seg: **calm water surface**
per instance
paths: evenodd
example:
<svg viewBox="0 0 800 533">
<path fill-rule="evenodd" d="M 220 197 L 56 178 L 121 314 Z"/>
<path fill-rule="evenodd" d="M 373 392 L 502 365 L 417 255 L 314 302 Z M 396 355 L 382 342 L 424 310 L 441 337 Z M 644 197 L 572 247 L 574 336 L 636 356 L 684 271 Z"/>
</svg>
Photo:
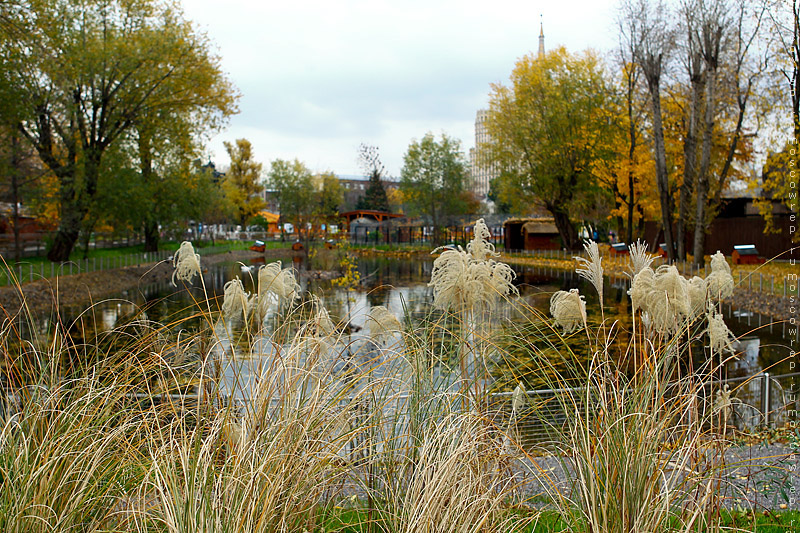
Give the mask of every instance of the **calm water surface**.
<svg viewBox="0 0 800 533">
<path fill-rule="evenodd" d="M 350 338 L 356 348 L 367 342 L 364 326 L 370 308 L 379 305 L 386 306 L 398 316 L 408 315 L 413 324 L 431 316 L 432 289 L 427 286 L 433 266 L 432 260 L 365 258 L 358 259 L 358 270 L 361 275 L 361 283 L 357 289 L 349 293 L 333 286 L 330 281 L 316 279 L 315 271 L 336 269 L 336 260 L 332 253 L 321 252 L 312 263 L 313 272 L 304 261 L 294 263 L 303 292 L 319 296 L 335 322 L 346 323 L 348 315 L 353 332 Z M 174 332 L 200 325 L 201 317 L 187 318 L 197 314 L 197 302 L 203 302 L 204 294 L 196 280 L 193 289 L 175 288 L 168 283 L 155 284 L 120 293 L 118 298 L 96 304 L 89 312 L 98 331 L 112 329 L 120 320 L 146 309 L 147 318 L 162 324 L 174 324 Z M 773 374 L 789 373 L 788 363 L 782 362 L 789 357 L 788 341 L 784 339 L 785 325 L 771 324 L 768 317 L 738 313 L 725 306 L 726 322 L 740 341 L 739 350 L 743 353 L 728 368 L 730 377 L 748 375 L 767 369 Z M 525 304 L 547 315 L 549 310 L 549 299 L 554 291 L 578 288 L 586 297 L 591 321 L 599 316 L 597 298 L 593 288 L 587 285 L 576 274 L 531 267 L 514 267 L 518 275 L 515 283 Z M 222 295 L 224 283 L 237 276 L 241 277 L 247 290 L 254 290 L 252 278 L 261 261 L 252 261 L 253 274 L 246 272 L 239 263 L 220 264 L 210 268 L 204 275 L 204 283 L 209 296 Z M 626 293 L 628 287 L 626 281 L 614 279 L 606 282 L 605 302 L 607 319 L 630 316 L 630 301 Z M 236 367 L 226 366 L 228 372 L 242 373 L 257 372 L 253 367 L 264 363 L 240 358 Z M 498 312 L 498 324 L 522 319 L 521 312 L 507 305 Z M 51 326 L 50 319 L 42 317 L 36 326 L 44 334 Z M 64 310 L 61 315 L 77 316 L 81 310 Z M 283 266 L 293 264 L 288 257 Z"/>
</svg>

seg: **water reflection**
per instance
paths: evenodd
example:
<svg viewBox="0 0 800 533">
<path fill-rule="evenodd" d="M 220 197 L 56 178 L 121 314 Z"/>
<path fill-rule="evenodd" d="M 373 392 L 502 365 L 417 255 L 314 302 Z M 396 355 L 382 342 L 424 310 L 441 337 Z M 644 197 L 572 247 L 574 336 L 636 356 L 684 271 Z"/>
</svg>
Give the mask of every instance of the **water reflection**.
<svg viewBox="0 0 800 533">
<path fill-rule="evenodd" d="M 433 266 L 431 259 L 359 258 L 357 265 L 362 280 L 357 290 L 347 291 L 335 287 L 319 273 L 337 269 L 334 253 L 320 253 L 311 264 L 288 256 L 283 264 L 295 264 L 303 292 L 318 296 L 333 320 L 341 326 L 349 324 L 353 346 L 367 342 L 364 328 L 369 311 L 373 306 L 384 305 L 400 317 L 407 316 L 413 325 L 431 318 L 432 289 L 427 286 Z M 176 289 L 166 282 L 141 287 L 136 290 L 120 294 L 120 298 L 97 303 L 88 311 L 80 309 L 62 309 L 60 319 L 63 324 L 76 317 L 84 317 L 79 327 L 70 328 L 73 334 L 86 338 L 101 331 L 112 329 L 122 318 L 144 313 L 148 319 L 160 323 L 176 334 L 183 330 L 198 330 L 206 320 L 199 311 L 209 309 L 216 314 L 225 282 L 240 275 L 247 291 L 255 291 L 254 275 L 258 265 L 265 263 L 262 257 L 251 261 L 255 268 L 249 273 L 243 272 L 239 263 L 222 264 L 211 268 L 203 274 L 203 283 Z M 724 312 L 730 328 L 739 339 L 739 357 L 728 365 L 728 377 L 748 375 L 767 369 L 773 374 L 788 373 L 789 344 L 782 336 L 786 326 L 771 323 L 766 317 L 737 313 L 727 305 Z M 516 268 L 518 275 L 516 282 L 524 305 L 501 306 L 498 321 L 502 323 L 512 322 L 527 314 L 525 306 L 548 315 L 550 297 L 555 291 L 577 288 L 586 296 L 590 320 L 599 321 L 598 299 L 593 289 L 574 273 L 530 266 Z M 606 319 L 619 320 L 621 329 L 629 328 L 630 300 L 627 295 L 628 283 L 626 278 L 613 278 L 606 281 L 605 308 Z M 43 316 L 32 324 L 19 323 L 25 338 L 47 336 L 58 316 Z M 241 359 L 236 363 L 244 368 L 229 370 L 240 374 L 256 372 L 263 361 Z M 268 361 L 275 348 L 264 344 L 261 348 Z M 207 295 L 212 301 L 205 304 Z"/>
</svg>

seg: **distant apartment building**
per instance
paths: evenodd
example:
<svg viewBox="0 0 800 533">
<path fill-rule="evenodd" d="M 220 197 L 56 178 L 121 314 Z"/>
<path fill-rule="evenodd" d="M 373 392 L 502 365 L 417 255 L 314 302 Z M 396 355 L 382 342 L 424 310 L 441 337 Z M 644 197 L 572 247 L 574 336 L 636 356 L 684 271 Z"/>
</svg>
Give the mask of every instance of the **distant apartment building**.
<svg viewBox="0 0 800 533">
<path fill-rule="evenodd" d="M 490 139 L 486 123 L 488 115 L 488 110 L 482 109 L 476 113 L 475 128 L 475 147 L 470 150 L 470 175 L 471 179 L 470 188 L 475 195 L 482 201 L 486 200 L 489 190 L 491 180 L 495 178 L 499 173 L 497 165 L 488 162 L 485 151 L 484 146 Z"/>
<path fill-rule="evenodd" d="M 489 162 L 484 147 L 490 141 L 490 137 L 487 126 L 488 110 L 482 108 L 476 112 L 475 127 L 475 147 L 470 149 L 469 153 L 470 165 L 470 189 L 482 201 L 486 201 L 489 192 L 491 181 L 499 175 L 499 169 L 497 165 Z M 543 25 L 540 23 L 540 29 L 538 53 L 539 59 L 545 55 Z"/>
<path fill-rule="evenodd" d="M 361 176 L 345 175 L 337 175 L 343 194 L 343 200 L 339 207 L 341 211 L 349 211 L 355 209 L 359 199 L 364 196 L 369 184 L 369 179 Z M 278 213 L 280 208 L 276 192 L 268 187 L 264 192 L 264 197 L 267 205 L 266 208 L 269 212 Z M 398 187 L 398 182 L 383 180 L 382 182 L 387 194 Z"/>
<path fill-rule="evenodd" d="M 364 196 L 369 185 L 369 179 L 366 177 L 347 175 L 338 176 L 340 184 L 343 190 L 343 202 L 340 207 L 342 211 L 349 211 L 355 209 L 360 198 Z M 398 188 L 399 184 L 395 181 L 384 180 L 381 181 L 387 194 Z"/>
</svg>

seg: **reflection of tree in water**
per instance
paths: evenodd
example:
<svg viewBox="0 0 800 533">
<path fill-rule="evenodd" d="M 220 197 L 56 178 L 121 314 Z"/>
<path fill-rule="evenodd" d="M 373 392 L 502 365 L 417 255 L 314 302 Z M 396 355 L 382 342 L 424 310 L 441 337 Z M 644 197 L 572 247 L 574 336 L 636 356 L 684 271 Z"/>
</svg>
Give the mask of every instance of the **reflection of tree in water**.
<svg viewBox="0 0 800 533">
<path fill-rule="evenodd" d="M 98 303 L 92 312 L 87 313 L 85 308 L 59 309 L 62 326 L 76 344 L 85 343 L 97 334 L 92 323 L 94 316 L 101 324 L 109 321 L 113 314 L 119 324 L 120 316 L 141 307 L 149 320 L 162 324 L 170 336 L 182 331 L 198 331 L 204 324 L 197 305 L 205 309 L 205 294 L 200 283 L 196 282 L 192 287 L 173 287 L 167 283 L 146 286 L 118 295 L 121 299 Z M 431 289 L 427 287 L 430 276 L 431 260 L 425 256 L 402 259 L 376 258 L 359 258 L 358 271 L 365 277 L 353 295 L 362 307 L 387 306 L 400 317 L 406 311 L 412 323 L 436 319 L 430 316 Z M 589 321 L 596 326 L 599 319 L 598 299 L 596 293 L 573 273 L 532 266 L 516 266 L 518 277 L 515 282 L 526 304 L 537 309 L 543 316 L 549 317 L 549 297 L 556 291 L 577 288 L 586 296 Z M 747 371 L 756 371 L 782 361 L 770 371 L 777 374 L 789 372 L 787 359 L 789 352 L 788 341 L 783 339 L 780 324 L 772 334 L 768 325 L 753 332 L 761 340 L 756 358 L 751 354 Z M 616 279 L 605 283 L 606 316 L 609 324 L 618 321 L 615 329 L 624 332 L 630 330 L 630 299 L 627 295 L 627 282 Z M 347 297 L 344 291 L 333 287 L 329 280 L 303 279 L 302 283 L 310 293 L 322 297 L 332 319 L 341 327 L 341 322 L 347 315 Z M 212 298 L 221 292 L 225 282 L 237 276 L 241 277 L 247 291 L 254 291 L 255 287 L 250 275 L 243 273 L 238 262 L 212 267 L 203 276 L 208 295 Z M 20 323 L 16 325 L 22 338 L 32 338 L 37 330 L 40 338 L 48 338 L 58 318 L 53 314 L 37 317 L 35 324 Z M 757 328 L 757 324 L 747 325 L 748 317 L 733 318 L 726 306 L 728 327 L 739 337 Z M 518 318 L 519 312 L 512 309 L 503 311 L 501 325 Z M 586 342 L 585 333 L 574 337 L 574 350 L 579 353 Z M 514 364 L 523 363 L 527 345 L 517 345 L 514 350 L 519 357 Z M 693 345 L 692 350 L 699 364 L 704 356 L 703 346 Z M 82 312 L 85 318 L 80 325 L 69 326 Z M 615 337 L 615 342 L 624 346 L 626 335 L 622 333 Z M 219 304 L 214 299 L 209 305 L 214 313 L 218 312 Z M 507 335 L 520 336 L 520 332 L 508 331 Z M 124 309 L 118 309 L 117 302 L 129 301 L 122 305 Z M 731 367 L 732 374 L 745 371 Z M 312 258 L 312 269 L 321 267 L 314 263 Z M 512 389 L 517 383 L 509 381 Z M 521 301 L 513 307 L 521 307 Z M 284 265 L 290 262 L 287 256 Z"/>
<path fill-rule="evenodd" d="M 366 297 L 370 307 L 383 306 L 387 305 L 392 288 L 388 285 L 381 284 L 368 290 Z"/>
</svg>

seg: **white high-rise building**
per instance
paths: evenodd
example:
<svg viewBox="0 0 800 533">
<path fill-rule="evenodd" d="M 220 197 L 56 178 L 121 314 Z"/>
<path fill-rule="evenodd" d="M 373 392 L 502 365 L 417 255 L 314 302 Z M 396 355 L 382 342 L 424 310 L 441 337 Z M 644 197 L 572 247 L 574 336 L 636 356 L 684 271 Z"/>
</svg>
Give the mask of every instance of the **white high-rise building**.
<svg viewBox="0 0 800 533">
<path fill-rule="evenodd" d="M 471 190 L 478 196 L 480 200 L 484 201 L 488 194 L 491 180 L 495 178 L 498 174 L 496 165 L 487 163 L 487 158 L 483 149 L 483 145 L 488 142 L 490 138 L 486 124 L 488 114 L 488 110 L 482 109 L 476 113 L 475 128 L 475 148 L 470 149 Z"/>
<path fill-rule="evenodd" d="M 475 122 L 475 147 L 471 149 L 469 154 L 470 160 L 471 189 L 481 201 L 486 201 L 490 186 L 491 181 L 499 175 L 499 170 L 497 165 L 488 163 L 485 153 L 481 153 L 484 144 L 488 142 L 490 138 L 486 123 L 488 115 L 488 110 L 484 109 L 477 110 Z M 540 30 L 538 52 L 538 57 L 542 58 L 545 54 L 545 49 L 543 28 L 543 24 L 540 23 Z"/>
</svg>

